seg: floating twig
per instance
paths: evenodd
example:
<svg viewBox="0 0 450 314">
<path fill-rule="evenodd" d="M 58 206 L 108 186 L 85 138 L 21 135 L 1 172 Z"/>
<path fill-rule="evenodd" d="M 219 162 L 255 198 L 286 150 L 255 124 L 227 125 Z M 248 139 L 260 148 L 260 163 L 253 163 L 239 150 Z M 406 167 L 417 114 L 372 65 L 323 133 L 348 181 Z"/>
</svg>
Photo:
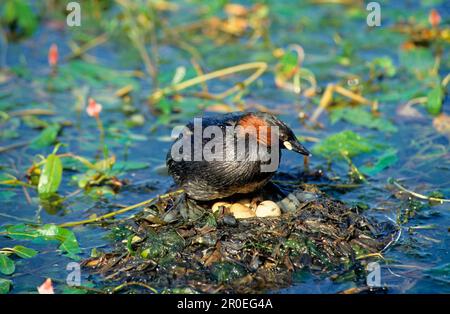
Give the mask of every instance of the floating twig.
<svg viewBox="0 0 450 314">
<path fill-rule="evenodd" d="M 417 198 L 430 201 L 438 202 L 442 204 L 442 203 L 446 202 L 450 202 L 450 199 L 445 199 L 432 197 L 426 196 L 421 194 L 407 189 L 394 180 L 390 180 L 390 184 L 391 183 L 401 190 Z"/>
</svg>

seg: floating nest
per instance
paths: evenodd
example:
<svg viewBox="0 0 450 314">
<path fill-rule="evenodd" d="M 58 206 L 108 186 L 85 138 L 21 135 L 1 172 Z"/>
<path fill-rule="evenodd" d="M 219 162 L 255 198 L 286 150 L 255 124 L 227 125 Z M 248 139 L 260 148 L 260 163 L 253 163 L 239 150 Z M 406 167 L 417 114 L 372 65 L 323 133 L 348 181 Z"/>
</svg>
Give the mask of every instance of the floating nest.
<svg viewBox="0 0 450 314">
<path fill-rule="evenodd" d="M 117 225 L 115 229 L 122 237 L 114 251 L 84 261 L 84 266 L 115 284 L 125 284 L 135 291 L 141 292 L 146 289 L 171 292 L 233 293 L 263 293 L 290 286 L 296 273 L 306 271 L 335 280 L 353 280 L 363 285 L 366 277 L 365 266 L 372 256 L 385 250 L 396 237 L 398 229 L 390 220 L 380 221 L 364 216 L 358 207 L 350 207 L 323 194 L 312 185 L 304 185 L 289 193 L 265 191 L 280 207 L 283 213 L 280 217 L 268 218 L 254 218 L 238 220 L 222 212 L 212 213 L 210 203 L 185 205 L 184 197 L 177 196 L 161 199 L 131 220 Z"/>
</svg>

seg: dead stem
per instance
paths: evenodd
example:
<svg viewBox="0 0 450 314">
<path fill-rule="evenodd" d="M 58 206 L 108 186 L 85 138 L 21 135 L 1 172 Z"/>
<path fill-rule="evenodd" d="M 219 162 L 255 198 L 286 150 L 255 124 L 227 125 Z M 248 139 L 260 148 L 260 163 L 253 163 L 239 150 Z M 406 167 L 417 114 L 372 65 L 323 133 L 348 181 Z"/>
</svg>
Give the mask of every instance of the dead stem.
<svg viewBox="0 0 450 314">
<path fill-rule="evenodd" d="M 28 141 L 24 142 L 16 143 L 6 146 L 0 146 L 0 153 L 7 152 L 5 151 L 11 150 L 25 146 L 31 143 L 29 142 L 31 141 Z"/>
<path fill-rule="evenodd" d="M 135 22 L 135 17 L 131 15 L 130 8 L 130 4 L 128 0 L 116 0 L 117 3 L 124 8 L 124 13 L 126 17 L 129 21 L 133 23 L 128 35 L 132 43 L 137 50 L 144 64 L 145 69 L 152 79 L 152 83 L 157 86 L 158 75 L 158 71 L 156 66 L 150 56 L 145 46 L 144 33 L 143 35 L 142 30 Z M 154 30 L 152 30 L 151 38 L 154 37 Z M 152 38 L 152 44 L 154 44 L 156 39 Z"/>
<path fill-rule="evenodd" d="M 392 184 L 394 185 L 401 190 L 417 198 L 425 200 L 438 202 L 442 204 L 442 203 L 446 202 L 450 202 L 450 199 L 444 199 L 432 197 L 429 197 L 413 191 L 407 189 L 394 180 L 392 180 Z"/>
<path fill-rule="evenodd" d="M 141 282 L 138 282 L 134 281 L 132 282 L 127 282 L 120 285 L 116 287 L 112 290 L 112 293 L 115 293 L 123 289 L 124 288 L 131 286 L 140 286 L 145 288 L 151 291 L 156 294 L 159 292 L 154 288 L 148 285 Z"/>
<path fill-rule="evenodd" d="M 24 110 L 16 111 L 9 113 L 10 118 L 11 117 L 15 117 L 17 116 L 21 117 L 23 116 L 38 115 L 54 115 L 55 113 L 54 111 L 45 109 L 26 109 Z"/>
<path fill-rule="evenodd" d="M 404 104 L 400 106 L 399 107 L 397 111 L 399 115 L 409 117 L 420 118 L 424 116 L 416 109 L 412 107 L 415 106 L 413 105 L 426 103 L 428 99 L 427 97 L 419 97 L 410 100 Z"/>
<path fill-rule="evenodd" d="M 370 105 L 374 108 L 378 107 L 377 101 L 371 101 L 362 96 L 351 91 L 339 85 L 332 84 L 328 84 L 322 97 L 319 105 L 313 114 L 310 119 L 311 122 L 316 123 L 318 118 L 327 107 L 332 103 L 333 97 L 334 92 L 338 93 L 360 104 Z"/>
<path fill-rule="evenodd" d="M 74 47 L 73 51 L 70 55 L 65 58 L 65 61 L 69 61 L 80 57 L 88 51 L 104 43 L 108 40 L 108 35 L 105 33 L 95 38 L 83 45 L 79 47 L 74 45 Z"/>
<path fill-rule="evenodd" d="M 441 85 L 443 88 L 447 88 L 446 87 L 450 81 L 450 73 L 448 73 L 443 80 L 442 79 Z"/>
<path fill-rule="evenodd" d="M 197 62 L 195 58 L 191 58 L 191 63 L 196 71 L 198 76 L 202 76 L 205 75 L 205 74 L 199 63 Z M 207 94 L 209 94 L 208 85 L 207 86 L 206 82 L 203 82 L 201 83 L 200 83 L 202 87 L 202 93 Z"/>
<path fill-rule="evenodd" d="M 381 253 L 368 253 L 370 254 L 361 255 L 356 257 L 357 260 L 364 259 L 370 257 L 376 257 L 384 260 L 385 259 Z"/>
<path fill-rule="evenodd" d="M 372 102 L 360 95 L 353 92 L 338 85 L 335 85 L 335 87 L 334 91 L 348 98 L 361 104 L 371 105 L 375 102 Z"/>
<path fill-rule="evenodd" d="M 150 97 L 151 102 L 157 101 L 164 96 L 170 94 L 174 92 L 178 92 L 185 89 L 205 82 L 214 79 L 240 72 L 255 69 L 257 70 L 250 76 L 241 83 L 237 84 L 233 87 L 219 94 L 213 96 L 218 99 L 222 99 L 248 86 L 249 85 L 262 75 L 267 68 L 267 64 L 264 62 L 252 62 L 225 68 L 220 70 L 201 75 L 194 78 L 166 88 L 155 91 Z"/>
<path fill-rule="evenodd" d="M 1 213 L 0 211 L 0 216 L 3 217 L 11 219 L 15 219 L 15 220 L 24 222 L 28 223 L 33 224 L 35 221 L 19 217 L 18 217 L 4 213 Z"/>
<path fill-rule="evenodd" d="M 353 163 L 351 159 L 346 153 L 341 151 L 341 155 L 348 163 L 351 170 L 352 171 L 357 175 L 359 180 L 362 181 L 367 181 L 365 177 Z"/>
<path fill-rule="evenodd" d="M 29 194 L 26 186 L 22 186 L 23 191 L 27 202 L 28 204 L 32 204 L 32 200 Z"/>
<path fill-rule="evenodd" d="M 110 218 L 123 213 L 127 212 L 136 208 L 144 206 L 151 203 L 157 199 L 165 198 L 180 194 L 184 191 L 182 189 L 160 195 L 158 195 L 145 201 L 135 204 L 107 214 L 97 217 L 89 219 L 79 221 L 63 223 L 58 226 L 63 227 L 72 227 L 87 224 L 99 222 L 105 219 Z"/>
<path fill-rule="evenodd" d="M 316 123 L 318 118 L 325 109 L 330 105 L 332 101 L 332 97 L 335 86 L 334 84 L 328 84 L 326 88 L 320 101 L 319 105 L 315 111 L 314 112 L 310 119 L 311 122 Z"/>
</svg>

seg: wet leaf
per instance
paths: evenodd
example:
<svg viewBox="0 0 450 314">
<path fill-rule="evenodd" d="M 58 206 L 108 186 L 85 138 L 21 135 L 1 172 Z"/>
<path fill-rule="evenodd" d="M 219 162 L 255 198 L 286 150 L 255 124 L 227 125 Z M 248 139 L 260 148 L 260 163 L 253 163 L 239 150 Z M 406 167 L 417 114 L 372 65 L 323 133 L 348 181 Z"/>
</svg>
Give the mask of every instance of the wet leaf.
<svg viewBox="0 0 450 314">
<path fill-rule="evenodd" d="M 56 140 L 56 139 L 61 127 L 57 124 L 53 124 L 55 125 L 51 125 L 46 128 L 31 142 L 30 147 L 34 149 L 39 149 L 52 145 Z"/>
<path fill-rule="evenodd" d="M 317 154 L 327 158 L 342 158 L 342 154 L 346 155 L 349 157 L 357 156 L 363 153 L 368 153 L 374 151 L 376 148 L 372 142 L 365 138 L 349 130 L 347 130 L 342 132 L 331 135 L 321 141 L 313 146 L 312 151 L 315 154 Z"/>
<path fill-rule="evenodd" d="M 38 188 L 39 196 L 43 198 L 49 197 L 49 196 L 57 191 L 61 182 L 63 169 L 61 160 L 58 156 L 54 154 L 50 154 L 47 158 L 41 174 L 39 179 Z"/>
<path fill-rule="evenodd" d="M 163 98 L 156 104 L 156 108 L 158 108 L 162 113 L 162 115 L 167 115 L 171 113 L 173 105 L 173 102 L 169 101 L 167 98 Z"/>
<path fill-rule="evenodd" d="M 392 59 L 390 57 L 384 56 L 386 57 L 379 57 L 374 59 L 369 63 L 369 67 L 376 73 L 374 74 L 384 74 L 389 77 L 394 77 L 397 71 Z"/>
<path fill-rule="evenodd" d="M 279 73 L 286 76 L 292 75 L 293 71 L 298 67 L 298 57 L 295 52 L 293 52 L 289 51 L 282 56 L 279 62 Z"/>
<path fill-rule="evenodd" d="M 340 120 L 344 120 L 353 124 L 379 130 L 385 132 L 397 132 L 397 127 L 389 121 L 383 118 L 377 117 L 360 107 L 356 107 L 354 108 L 344 108 L 336 109 L 331 112 L 331 123 L 333 124 Z"/>
<path fill-rule="evenodd" d="M 367 175 L 371 176 L 375 175 L 379 173 L 385 169 L 393 165 L 398 162 L 397 150 L 395 149 L 388 149 L 387 151 L 377 158 L 376 162 L 373 165 L 369 166 L 363 166 L 359 168 L 360 171 Z"/>
<path fill-rule="evenodd" d="M 67 253 L 68 256 L 73 259 L 78 259 L 77 254 L 81 252 L 77 241 L 74 233 L 70 230 L 57 226 L 53 224 L 48 224 L 41 226 L 32 226 L 25 224 L 20 224 L 16 225 L 12 225 L 5 228 L 5 235 L 13 239 L 25 240 L 25 239 L 29 240 L 40 239 L 46 241 L 57 241 L 61 243 L 59 249 Z M 32 253 L 28 250 L 28 254 Z"/>
<path fill-rule="evenodd" d="M 110 68 L 102 65 L 85 62 L 80 60 L 70 62 L 66 67 L 61 68 L 61 71 L 64 77 L 85 81 L 90 84 L 96 86 L 101 86 L 100 82 L 106 82 L 118 87 L 121 87 L 129 85 L 133 87 L 134 90 L 139 90 L 139 86 L 136 83 L 134 79 L 124 73 Z"/>
<path fill-rule="evenodd" d="M 14 261 L 5 254 L 1 253 L 0 254 L 0 273 L 4 274 L 5 275 L 11 275 L 15 270 L 15 265 Z"/>
<path fill-rule="evenodd" d="M 11 280 L 7 280 L 7 279 L 0 278 L 0 294 L 7 294 L 10 290 L 12 282 Z"/>
<path fill-rule="evenodd" d="M 135 170 L 144 169 L 149 167 L 149 163 L 143 162 L 129 161 L 125 161 L 127 162 L 116 162 L 113 167 L 112 170 L 123 171 L 130 171 Z"/>
<path fill-rule="evenodd" d="M 429 113 L 434 116 L 438 115 L 441 111 L 443 99 L 443 91 L 440 85 L 438 85 L 429 92 L 427 96 L 426 108 L 428 112 Z"/>
<path fill-rule="evenodd" d="M 102 160 L 101 160 L 94 164 L 96 165 L 94 166 L 96 170 L 102 173 L 107 171 L 111 169 L 115 163 L 116 161 L 116 160 L 115 156 L 112 156 L 106 159 Z"/>
<path fill-rule="evenodd" d="M 229 282 L 234 281 L 234 280 L 244 276 L 246 273 L 242 266 L 239 265 L 231 262 L 218 262 L 213 264 L 211 268 L 212 276 L 219 282 Z"/>
<path fill-rule="evenodd" d="M 37 229 L 39 235 L 40 235 L 46 239 L 53 240 L 57 240 L 61 242 L 59 249 L 67 253 L 69 257 L 74 259 L 78 259 L 76 255 L 81 252 L 77 241 L 74 233 L 70 230 L 59 227 L 53 224 L 48 224 Z"/>
<path fill-rule="evenodd" d="M 30 5 L 27 1 L 23 0 L 7 0 L 3 9 L 3 17 L 6 22 L 11 24 L 16 23 L 23 30 L 26 35 L 30 35 L 36 30 L 38 23 L 37 16 L 33 11 Z"/>
<path fill-rule="evenodd" d="M 425 48 L 415 48 L 404 51 L 401 51 L 400 56 L 400 62 L 402 66 L 406 68 L 410 72 L 422 76 L 426 75 L 430 69 L 432 69 L 434 65 L 434 58 L 432 53 L 429 49 Z"/>
<path fill-rule="evenodd" d="M 73 287 L 69 286 L 64 287 L 62 294 L 86 294 L 89 292 L 88 288 L 92 288 L 95 286 L 91 283 L 88 284 L 84 286 L 77 286 Z"/>
<path fill-rule="evenodd" d="M 11 238 L 20 240 L 29 239 L 34 239 L 38 237 L 38 233 L 35 229 L 28 226 L 24 224 L 17 224 L 19 225 L 14 225 L 6 227 L 6 235 L 10 237 Z"/>
<path fill-rule="evenodd" d="M 37 255 L 38 252 L 36 250 L 19 245 L 13 247 L 13 250 L 15 254 L 22 258 L 31 258 Z"/>
</svg>

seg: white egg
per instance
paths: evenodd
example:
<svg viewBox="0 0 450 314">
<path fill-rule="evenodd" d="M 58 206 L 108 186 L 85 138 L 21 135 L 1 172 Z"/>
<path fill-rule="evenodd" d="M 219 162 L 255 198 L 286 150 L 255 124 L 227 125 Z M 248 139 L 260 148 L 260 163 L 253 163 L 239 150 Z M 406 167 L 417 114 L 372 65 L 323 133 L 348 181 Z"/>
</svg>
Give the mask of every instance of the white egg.
<svg viewBox="0 0 450 314">
<path fill-rule="evenodd" d="M 237 219 L 242 219 L 255 217 L 256 215 L 254 211 L 247 207 L 239 203 L 235 203 L 231 206 L 230 210 L 231 214 Z"/>
<path fill-rule="evenodd" d="M 212 212 L 214 213 L 218 211 L 223 207 L 226 209 L 230 208 L 231 206 L 231 204 L 226 202 L 217 202 L 213 204 L 212 208 Z"/>
<path fill-rule="evenodd" d="M 281 211 L 279 207 L 275 202 L 271 201 L 262 201 L 258 206 L 256 210 L 256 216 L 259 217 L 277 217 L 281 215 Z"/>
</svg>

